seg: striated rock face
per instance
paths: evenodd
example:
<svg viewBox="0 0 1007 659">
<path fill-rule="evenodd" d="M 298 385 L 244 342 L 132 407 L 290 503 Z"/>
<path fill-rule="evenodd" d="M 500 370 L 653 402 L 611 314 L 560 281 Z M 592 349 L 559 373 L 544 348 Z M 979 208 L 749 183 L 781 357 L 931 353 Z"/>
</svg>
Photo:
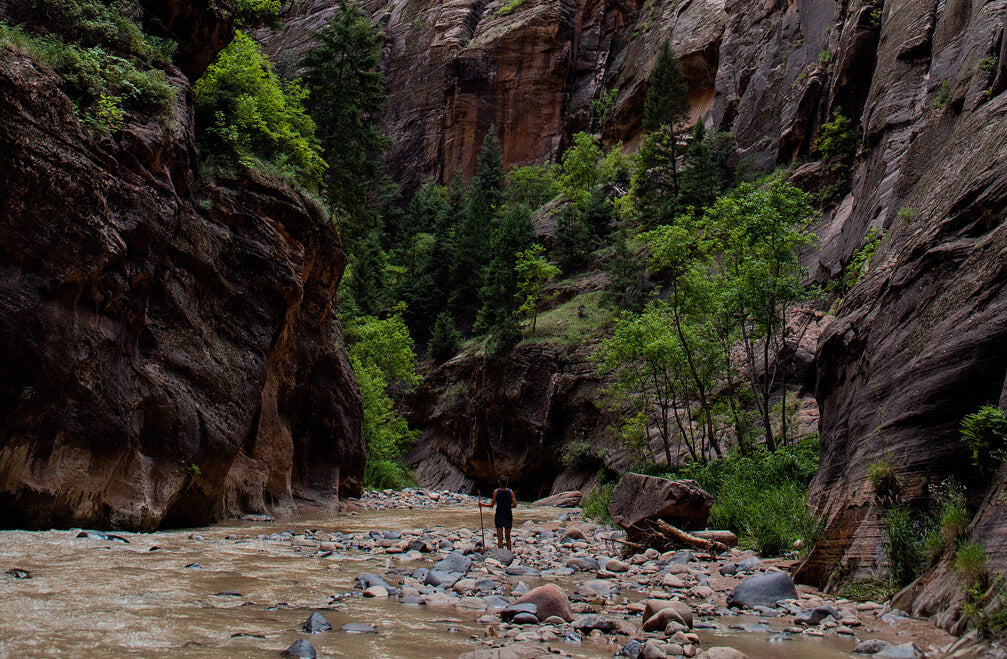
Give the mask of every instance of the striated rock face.
<svg viewBox="0 0 1007 659">
<path fill-rule="evenodd" d="M 593 449 L 604 448 L 609 426 L 616 420 L 613 413 L 599 408 L 601 384 L 593 372 L 593 365 L 587 362 L 588 348 L 569 350 L 552 342 L 519 346 L 505 360 L 460 356 L 435 369 L 405 404 L 410 425 L 422 431 L 416 449 L 408 456 L 423 486 L 470 491 L 493 491 L 500 473 L 508 476 L 520 499 L 527 500 L 581 486 L 589 476 L 565 472 L 560 457 L 566 442 L 587 441 Z M 627 468 L 629 460 L 621 451 L 609 451 L 602 457 L 605 465 Z"/>
<path fill-rule="evenodd" d="M 988 402 L 1004 402 L 1007 371 L 1007 281 L 1004 256 L 1007 251 L 1007 97 L 1004 90 L 1004 4 L 949 3 L 938 7 L 911 2 L 885 10 L 873 76 L 861 119 L 869 151 L 856 176 L 853 195 L 830 234 L 826 248 L 841 252 L 858 241 L 869 226 L 888 231 L 864 280 L 847 295 L 835 319 L 825 327 L 819 346 L 817 375 L 823 446 L 822 467 L 812 483 L 811 494 L 816 513 L 826 522 L 825 532 L 801 573 L 805 579 L 825 584 L 838 566 L 840 575 L 868 576 L 884 564 L 882 515 L 866 477 L 870 462 L 889 456 L 904 481 L 906 498 L 925 507 L 925 488 L 952 474 L 965 481 L 979 510 L 974 531 L 988 549 L 991 569 L 1007 568 L 1007 545 L 998 526 L 1003 504 L 987 490 L 957 437 L 961 418 Z M 931 613 L 948 602 L 949 590 L 936 578 L 933 591 L 924 588 L 919 596 Z"/>
<path fill-rule="evenodd" d="M 0 177 L 0 342 L 5 356 L 0 369 L 0 526 L 35 528 L 76 525 L 148 530 L 164 525 L 201 525 L 231 513 L 293 510 L 295 495 L 320 500 L 359 493 L 363 462 L 360 396 L 344 353 L 333 303 L 346 260 L 337 233 L 313 204 L 274 180 L 244 179 L 195 184 L 197 162 L 187 82 L 175 72 L 180 97 L 168 128 L 130 116 L 119 135 L 98 139 L 83 130 L 51 70 L 5 48 L 0 53 L 0 147 L 6 158 Z"/>
</svg>

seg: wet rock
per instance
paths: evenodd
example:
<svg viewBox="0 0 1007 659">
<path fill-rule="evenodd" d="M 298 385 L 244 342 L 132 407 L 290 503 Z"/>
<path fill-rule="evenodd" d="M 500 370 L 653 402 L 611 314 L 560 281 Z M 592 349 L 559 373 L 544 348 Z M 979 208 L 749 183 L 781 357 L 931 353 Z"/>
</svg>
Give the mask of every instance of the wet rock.
<svg viewBox="0 0 1007 659">
<path fill-rule="evenodd" d="M 639 641 L 635 639 L 629 640 L 629 642 L 622 646 L 616 656 L 627 657 L 631 659 L 637 659 L 640 655 L 642 650 L 643 644 Z"/>
<path fill-rule="evenodd" d="M 596 559 L 589 557 L 575 557 L 568 559 L 565 563 L 565 565 L 575 570 L 582 571 L 597 572 L 600 568 L 600 564 Z"/>
<path fill-rule="evenodd" d="M 667 655 L 665 644 L 656 639 L 649 639 L 643 646 L 639 655 L 640 659 L 664 659 Z"/>
<path fill-rule="evenodd" d="M 643 625 L 643 631 L 650 632 L 663 631 L 668 627 L 669 623 L 676 622 L 688 628 L 688 624 L 679 611 L 672 607 L 668 607 L 660 610 L 646 620 Z"/>
<path fill-rule="evenodd" d="M 595 614 L 587 614 L 579 617 L 573 621 L 573 628 L 582 634 L 586 635 L 595 630 L 608 634 L 616 632 L 617 627 L 615 622 L 601 617 Z"/>
<path fill-rule="evenodd" d="M 417 551 L 422 553 L 426 553 L 431 552 L 433 548 L 429 544 L 423 540 L 417 538 L 410 541 L 406 548 L 410 551 Z"/>
<path fill-rule="evenodd" d="M 472 559 L 465 555 L 454 550 L 443 559 L 435 563 L 432 570 L 444 572 L 464 574 L 468 572 L 472 564 Z"/>
<path fill-rule="evenodd" d="M 926 655 L 912 642 L 908 642 L 900 645 L 889 645 L 878 652 L 873 656 L 886 659 L 921 659 Z"/>
<path fill-rule="evenodd" d="M 795 624 L 804 625 L 817 625 L 825 618 L 831 616 L 835 619 L 839 620 L 840 614 L 831 605 L 821 605 L 813 608 L 805 610 L 795 615 L 794 620 Z"/>
<path fill-rule="evenodd" d="M 500 616 L 502 620 L 509 621 L 518 614 L 525 613 L 537 614 L 538 608 L 536 604 L 532 602 L 516 602 L 500 610 Z"/>
<path fill-rule="evenodd" d="M 82 530 L 77 534 L 76 538 L 84 538 L 115 542 L 129 544 L 128 540 L 120 536 L 105 532 L 90 530 Z"/>
<path fill-rule="evenodd" d="M 697 560 L 694 553 L 689 550 L 682 550 L 674 553 L 668 561 L 668 565 L 684 565 Z"/>
<path fill-rule="evenodd" d="M 511 623 L 519 625 L 538 624 L 539 620 L 537 616 L 533 613 L 525 612 L 520 612 L 513 616 Z"/>
<path fill-rule="evenodd" d="M 693 480 L 671 480 L 634 473 L 625 474 L 613 491 L 609 508 L 613 521 L 627 531 L 627 537 L 631 542 L 640 535 L 639 528 L 651 520 L 661 520 L 684 530 L 704 529 L 714 499 Z"/>
<path fill-rule="evenodd" d="M 854 654 L 875 655 L 891 645 L 886 641 L 879 639 L 868 639 L 857 644 L 853 650 Z"/>
<path fill-rule="evenodd" d="M 643 619 L 645 623 L 644 631 L 648 631 L 645 625 L 660 612 L 664 610 L 670 610 L 675 612 L 676 616 L 672 618 L 689 628 L 693 628 L 693 615 L 691 607 L 683 602 L 668 600 L 663 600 L 651 599 L 646 601 L 643 615 Z M 654 629 L 664 630 L 667 625 L 666 619 L 659 627 L 655 621 Z"/>
<path fill-rule="evenodd" d="M 481 592 L 489 592 L 494 590 L 497 588 L 497 584 L 493 580 L 486 578 L 474 580 L 474 590 Z"/>
<path fill-rule="evenodd" d="M 384 578 L 375 574 L 360 574 L 355 579 L 356 587 L 363 589 L 378 586 L 391 590 L 392 586 L 386 582 Z"/>
<path fill-rule="evenodd" d="M 460 579 L 462 575 L 458 573 L 443 572 L 435 569 L 429 571 L 424 580 L 424 584 L 436 587 L 450 588 Z"/>
<path fill-rule="evenodd" d="M 716 646 L 708 649 L 697 656 L 697 659 L 748 659 L 748 655 L 736 649 L 722 646 Z"/>
<path fill-rule="evenodd" d="M 483 600 L 488 608 L 493 609 L 495 608 L 500 609 L 508 607 L 508 602 L 504 599 L 498 596 L 490 596 L 483 598 Z"/>
<path fill-rule="evenodd" d="M 533 502 L 533 505 L 563 507 L 572 508 L 580 505 L 582 498 L 582 493 L 579 491 L 568 491 L 546 497 Z"/>
<path fill-rule="evenodd" d="M 530 591 L 518 598 L 511 606 L 529 603 L 533 604 L 537 607 L 536 614 L 542 619 L 553 616 L 557 616 L 568 622 L 573 621 L 573 613 L 570 607 L 569 599 L 563 589 L 554 584 L 546 584 Z"/>
<path fill-rule="evenodd" d="M 553 615 L 543 620 L 543 624 L 550 625 L 562 625 L 566 623 L 563 619 L 558 616 Z"/>
<path fill-rule="evenodd" d="M 515 566 L 511 566 L 506 568 L 504 573 L 510 576 L 540 576 L 540 572 L 533 568 L 526 566 Z"/>
<path fill-rule="evenodd" d="M 302 626 L 305 632 L 316 633 L 330 631 L 332 627 L 328 620 L 318 612 L 313 612 Z"/>
<path fill-rule="evenodd" d="M 13 578 L 18 580 L 27 579 L 31 579 L 31 573 L 27 570 L 22 569 L 18 568 L 12 568 L 5 571 L 5 574 Z"/>
<path fill-rule="evenodd" d="M 225 597 L 242 597 L 242 594 L 239 592 L 230 590 L 221 591 L 213 594 L 216 596 Z"/>
<path fill-rule="evenodd" d="M 378 633 L 374 627 L 361 623 L 346 623 L 340 629 L 340 631 L 353 634 L 372 633 Z"/>
<path fill-rule="evenodd" d="M 727 597 L 727 603 L 728 607 L 750 608 L 756 605 L 774 606 L 777 601 L 785 599 L 797 599 L 798 595 L 793 582 L 788 575 L 782 572 L 767 572 L 760 575 L 750 577 L 733 589 Z"/>
<path fill-rule="evenodd" d="M 285 650 L 281 652 L 281 656 L 303 659 L 315 659 L 317 655 L 315 649 L 311 643 L 304 639 L 298 639 Z"/>
<path fill-rule="evenodd" d="M 484 554 L 484 558 L 491 558 L 506 566 L 510 566 L 514 559 L 512 551 L 502 548 L 494 548 L 487 550 Z"/>
<path fill-rule="evenodd" d="M 512 595 L 520 596 L 525 594 L 531 589 L 523 581 L 519 581 L 514 587 L 511 591 Z"/>
<path fill-rule="evenodd" d="M 425 605 L 426 603 L 425 599 L 419 596 L 404 596 L 400 597 L 400 602 L 405 605 Z"/>
<path fill-rule="evenodd" d="M 576 593 L 585 597 L 591 598 L 597 596 L 609 599 L 615 596 L 618 591 L 616 587 L 610 583 L 602 580 L 592 580 L 582 584 L 577 590 Z"/>
<path fill-rule="evenodd" d="M 363 596 L 370 598 L 383 598 L 389 596 L 389 590 L 382 586 L 373 586 L 368 588 L 363 591 Z"/>
<path fill-rule="evenodd" d="M 629 569 L 629 565 L 623 561 L 613 559 L 606 562 L 605 566 L 605 570 L 609 572 L 616 573 L 620 573 L 625 572 Z"/>
<path fill-rule="evenodd" d="M 583 531 L 579 528 L 575 527 L 570 527 L 572 528 L 567 529 L 561 537 L 561 540 L 579 540 L 584 541 L 587 539 Z"/>
</svg>

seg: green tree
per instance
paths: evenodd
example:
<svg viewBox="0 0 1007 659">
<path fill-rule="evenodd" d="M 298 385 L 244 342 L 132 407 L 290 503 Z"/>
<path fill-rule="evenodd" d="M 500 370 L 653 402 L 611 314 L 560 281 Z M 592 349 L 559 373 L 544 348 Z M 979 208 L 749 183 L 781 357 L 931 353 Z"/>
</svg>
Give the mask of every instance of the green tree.
<svg viewBox="0 0 1007 659">
<path fill-rule="evenodd" d="M 631 246 L 631 236 L 627 226 L 623 224 L 615 233 L 612 245 L 612 255 L 604 262 L 604 268 L 609 277 L 610 281 L 606 288 L 607 297 L 611 305 L 617 309 L 628 309 L 638 311 L 642 308 L 645 290 L 645 265 Z"/>
<path fill-rule="evenodd" d="M 688 87 L 684 80 L 680 63 L 669 42 L 665 41 L 661 45 L 655 65 L 648 80 L 648 88 L 644 108 L 644 129 L 650 133 L 667 132 L 667 138 L 659 142 L 660 149 L 667 151 L 667 158 L 671 171 L 673 193 L 677 196 L 679 191 L 677 160 L 680 154 L 679 140 L 689 116 L 691 106 Z"/>
<path fill-rule="evenodd" d="M 515 268 L 518 279 L 517 286 L 517 293 L 520 303 L 518 313 L 522 316 L 526 317 L 530 315 L 532 319 L 531 334 L 535 333 L 538 310 L 538 306 L 546 284 L 560 274 L 560 269 L 546 260 L 544 256 L 545 249 L 541 245 L 535 244 L 525 250 L 517 253 Z"/>
<path fill-rule="evenodd" d="M 461 335 L 455 327 L 454 322 L 450 314 L 444 311 L 437 316 L 428 346 L 428 351 L 431 357 L 438 361 L 442 361 L 456 355 L 461 343 Z"/>
<path fill-rule="evenodd" d="M 507 204 L 514 205 L 524 204 L 530 208 L 537 209 L 554 198 L 555 194 L 555 180 L 558 166 L 550 164 L 516 167 L 507 172 L 506 179 L 505 195 Z"/>
<path fill-rule="evenodd" d="M 295 82 L 283 85 L 253 39 L 239 30 L 232 41 L 218 56 L 194 85 L 196 119 L 212 149 L 229 149 L 250 166 L 257 160 L 271 164 L 297 183 L 311 189 L 317 189 L 326 166 L 319 152 L 319 143 L 315 136 L 315 125 L 304 109 L 305 94 Z"/>
<path fill-rule="evenodd" d="M 344 288 L 348 295 L 350 308 L 360 315 L 373 316 L 386 308 L 388 301 L 386 281 L 387 257 L 381 246 L 381 234 L 376 230 L 372 230 L 362 242 L 359 249 L 351 256 L 349 271 Z"/>
<path fill-rule="evenodd" d="M 595 241 L 591 229 L 584 220 L 584 214 L 574 205 L 568 204 L 560 211 L 556 229 L 553 239 L 553 255 L 563 271 L 570 273 L 579 271 L 586 266 L 588 257 L 594 247 Z"/>
<path fill-rule="evenodd" d="M 334 210 L 343 221 L 344 232 L 351 243 L 380 226 L 382 210 L 394 195 L 394 188 L 382 167 L 381 156 L 391 143 L 380 131 L 383 112 L 387 103 L 386 76 L 380 69 L 382 38 L 380 31 L 357 3 L 339 0 L 327 25 L 313 35 L 316 46 L 306 54 L 302 62 L 305 69 L 303 80 L 309 95 L 306 104 L 316 123 L 328 166 L 325 179 L 327 197 Z"/>
<path fill-rule="evenodd" d="M 714 202 L 726 184 L 722 166 L 711 143 L 706 139 L 707 135 L 703 122 L 697 122 L 691 132 L 691 139 L 685 155 L 686 166 L 682 170 L 681 176 L 679 202 L 680 208 L 692 207 L 700 211 Z"/>
<path fill-rule="evenodd" d="M 781 409 L 781 441 L 787 442 L 786 395 L 786 372 L 781 363 L 786 353 L 785 314 L 788 307 L 806 299 L 811 293 L 802 285 L 806 270 L 800 263 L 799 254 L 816 239 L 808 228 L 814 216 L 807 194 L 786 182 L 775 181 L 760 187 L 743 183 L 734 195 L 722 197 L 709 208 L 704 217 L 704 234 L 715 240 L 711 253 L 715 253 L 725 308 L 739 330 L 745 353 L 755 403 L 762 422 L 767 446 L 772 452 L 777 448 L 772 429 L 770 396 L 778 382 L 783 393 Z"/>
<path fill-rule="evenodd" d="M 583 213 L 583 221 L 593 238 L 599 243 L 604 243 L 612 232 L 613 208 L 603 187 L 599 185 L 592 188 Z"/>
<path fill-rule="evenodd" d="M 530 211 L 524 206 L 505 209 L 493 240 L 491 261 L 483 271 L 480 298 L 482 305 L 477 317 L 476 330 L 488 333 L 499 351 L 506 351 L 520 339 L 517 320 L 518 303 L 518 277 L 516 267 L 518 254 L 531 246 L 534 239 L 532 231 Z"/>
<path fill-rule="evenodd" d="M 415 387 L 421 380 L 415 369 L 415 356 L 412 350 L 412 340 L 405 325 L 396 314 L 384 320 L 369 316 L 357 317 L 346 324 L 347 351 L 359 385 L 363 408 L 363 431 L 367 452 L 367 462 L 364 478 L 367 487 L 404 487 L 413 479 L 401 461 L 402 454 L 416 436 L 416 431 L 410 430 L 406 421 L 396 409 L 391 391 L 402 392 Z"/>
<path fill-rule="evenodd" d="M 557 188 L 560 193 L 581 209 L 586 206 L 592 190 L 599 182 L 599 169 L 598 164 L 604 154 L 597 138 L 581 131 L 573 136 L 573 145 L 569 147 L 563 155 L 561 172 L 557 179 Z"/>
</svg>

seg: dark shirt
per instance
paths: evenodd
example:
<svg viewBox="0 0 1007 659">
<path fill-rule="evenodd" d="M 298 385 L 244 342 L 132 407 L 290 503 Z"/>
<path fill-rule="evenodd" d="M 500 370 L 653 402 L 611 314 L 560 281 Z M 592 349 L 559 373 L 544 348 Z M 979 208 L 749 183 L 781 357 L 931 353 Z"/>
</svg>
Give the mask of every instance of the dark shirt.
<svg viewBox="0 0 1007 659">
<path fill-rule="evenodd" d="M 496 515 L 510 516 L 512 508 L 512 494 L 510 489 L 499 489 L 495 491 L 496 501 Z"/>
</svg>

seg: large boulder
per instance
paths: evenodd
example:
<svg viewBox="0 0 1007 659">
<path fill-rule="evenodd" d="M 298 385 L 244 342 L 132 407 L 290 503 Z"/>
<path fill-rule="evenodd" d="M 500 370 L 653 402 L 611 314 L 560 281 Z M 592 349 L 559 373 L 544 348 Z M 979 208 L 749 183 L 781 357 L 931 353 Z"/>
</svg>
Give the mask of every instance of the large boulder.
<svg viewBox="0 0 1007 659">
<path fill-rule="evenodd" d="M 513 602 L 511 606 L 528 603 L 536 604 L 536 614 L 541 621 L 552 616 L 557 616 L 568 622 L 573 621 L 573 615 L 568 598 L 563 589 L 554 584 L 546 584 L 530 591 Z"/>
<path fill-rule="evenodd" d="M 580 505 L 582 498 L 582 493 L 578 490 L 574 490 L 560 493 L 543 498 L 533 502 L 533 505 L 563 507 L 572 508 Z"/>
<path fill-rule="evenodd" d="M 786 573 L 773 571 L 757 575 L 745 580 L 731 591 L 726 600 L 728 607 L 753 608 L 759 605 L 773 607 L 778 600 L 793 599 L 798 599 L 798 594 L 791 578 Z"/>
<path fill-rule="evenodd" d="M 613 521 L 626 530 L 631 542 L 636 534 L 635 529 L 653 520 L 661 520 L 684 530 L 701 529 L 705 527 L 714 498 L 692 480 L 671 480 L 629 472 L 621 478 L 613 493 L 609 508 Z"/>
</svg>

